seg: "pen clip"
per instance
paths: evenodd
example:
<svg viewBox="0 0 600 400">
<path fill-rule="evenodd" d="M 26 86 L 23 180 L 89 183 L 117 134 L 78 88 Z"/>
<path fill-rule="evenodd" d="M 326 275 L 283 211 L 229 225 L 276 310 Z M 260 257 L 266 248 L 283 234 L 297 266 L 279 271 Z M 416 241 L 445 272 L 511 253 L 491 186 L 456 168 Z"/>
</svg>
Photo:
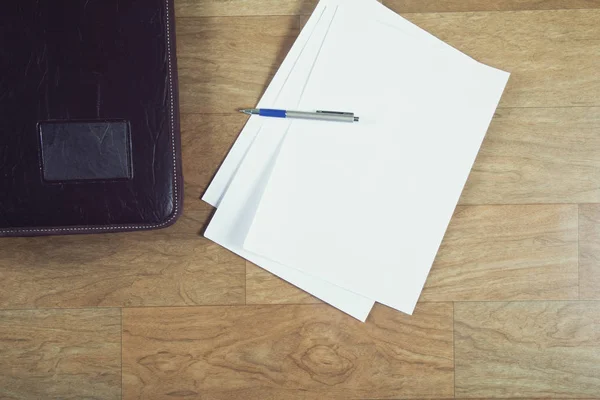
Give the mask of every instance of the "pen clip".
<svg viewBox="0 0 600 400">
<path fill-rule="evenodd" d="M 354 113 L 348 112 L 329 111 L 317 110 L 316 113 L 328 114 L 335 115 L 341 115 L 350 116 L 354 116 Z"/>
</svg>

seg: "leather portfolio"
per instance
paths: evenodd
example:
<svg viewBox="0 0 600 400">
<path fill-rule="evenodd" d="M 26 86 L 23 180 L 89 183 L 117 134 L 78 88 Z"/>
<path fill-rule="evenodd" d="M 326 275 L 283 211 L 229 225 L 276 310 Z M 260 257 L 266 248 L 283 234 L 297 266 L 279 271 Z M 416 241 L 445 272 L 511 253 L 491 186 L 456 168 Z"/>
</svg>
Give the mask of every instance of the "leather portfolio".
<svg viewBox="0 0 600 400">
<path fill-rule="evenodd" d="M 5 0 L 0 13 L 0 236 L 21 236 L 128 231 L 166 227 L 173 224 L 182 211 L 183 184 L 181 170 L 177 78 L 173 0 Z"/>
</svg>

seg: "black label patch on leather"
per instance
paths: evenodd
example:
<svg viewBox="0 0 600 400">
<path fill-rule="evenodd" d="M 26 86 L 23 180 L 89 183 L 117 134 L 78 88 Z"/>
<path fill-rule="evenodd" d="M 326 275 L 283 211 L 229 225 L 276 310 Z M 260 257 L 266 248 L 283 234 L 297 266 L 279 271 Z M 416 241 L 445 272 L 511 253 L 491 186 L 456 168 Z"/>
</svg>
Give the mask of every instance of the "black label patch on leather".
<svg viewBox="0 0 600 400">
<path fill-rule="evenodd" d="M 133 174 L 131 158 L 131 147 L 130 126 L 127 121 L 119 120 L 101 121 L 45 121 L 38 124 L 41 148 L 42 171 L 44 180 L 50 182 L 131 179 Z"/>
</svg>

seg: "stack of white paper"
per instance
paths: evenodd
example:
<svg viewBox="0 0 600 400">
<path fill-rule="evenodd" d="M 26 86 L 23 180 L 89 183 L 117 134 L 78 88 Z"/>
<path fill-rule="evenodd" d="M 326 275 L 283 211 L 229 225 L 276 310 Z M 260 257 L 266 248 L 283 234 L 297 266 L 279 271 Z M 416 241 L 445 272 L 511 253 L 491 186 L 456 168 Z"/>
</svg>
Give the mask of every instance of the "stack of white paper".
<svg viewBox="0 0 600 400">
<path fill-rule="evenodd" d="M 358 319 L 364 321 L 375 301 L 407 313 L 412 313 L 480 146 L 510 74 L 479 63 L 412 24 L 374 0 L 321 0 L 260 102 L 258 107 L 300 110 L 329 110 L 350 111 L 361 117 L 355 124 L 251 117 L 205 195 L 204 200 L 218 208 L 204 236 Z"/>
</svg>

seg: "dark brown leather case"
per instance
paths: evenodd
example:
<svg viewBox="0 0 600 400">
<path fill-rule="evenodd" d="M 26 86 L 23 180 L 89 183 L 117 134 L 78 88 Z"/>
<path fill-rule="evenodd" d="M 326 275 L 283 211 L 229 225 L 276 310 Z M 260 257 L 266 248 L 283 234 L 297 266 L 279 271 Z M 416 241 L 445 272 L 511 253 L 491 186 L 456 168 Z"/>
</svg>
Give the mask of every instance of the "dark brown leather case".
<svg viewBox="0 0 600 400">
<path fill-rule="evenodd" d="M 177 78 L 173 0 L 6 0 L 0 13 L 0 236 L 22 236 L 127 231 L 166 227 L 174 223 L 182 211 L 183 183 L 181 171 Z"/>
</svg>

